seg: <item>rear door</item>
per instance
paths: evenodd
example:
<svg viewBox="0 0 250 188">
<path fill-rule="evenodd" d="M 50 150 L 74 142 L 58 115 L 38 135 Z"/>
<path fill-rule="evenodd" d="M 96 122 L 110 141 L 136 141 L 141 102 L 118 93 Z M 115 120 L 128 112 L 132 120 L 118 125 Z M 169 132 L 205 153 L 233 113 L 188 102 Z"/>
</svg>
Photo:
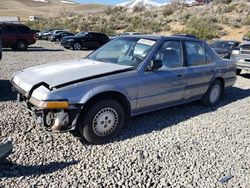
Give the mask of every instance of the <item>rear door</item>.
<svg viewBox="0 0 250 188">
<path fill-rule="evenodd" d="M 141 111 L 151 111 L 153 107 L 155 109 L 160 108 L 173 103 L 180 102 L 184 97 L 185 90 L 187 79 L 187 69 L 184 65 L 182 48 L 181 41 L 174 40 L 172 41 L 165 41 L 162 45 L 158 50 L 155 56 L 152 60 L 158 60 L 162 61 L 163 66 L 159 69 L 154 71 L 145 71 L 139 78 L 138 101 L 138 109 Z"/>
<path fill-rule="evenodd" d="M 17 32 L 15 27 L 13 26 L 6 25 L 2 25 L 1 30 L 2 45 L 6 47 L 10 47 L 14 45 L 16 42 L 17 38 L 16 34 L 17 36 Z"/>
<path fill-rule="evenodd" d="M 94 33 L 88 33 L 85 37 L 84 41 L 82 46 L 86 48 L 93 49 L 95 49 L 98 43 L 98 40 L 97 42 L 96 37 Z"/>
<path fill-rule="evenodd" d="M 209 86 L 211 81 L 216 73 L 217 72 L 216 65 L 211 56 L 206 49 L 203 43 L 198 41 L 185 41 L 184 43 L 186 58 L 186 66 L 188 67 L 187 78 L 187 85 L 185 95 L 185 99 L 188 99 L 193 97 L 197 97 L 201 96 L 205 94 Z"/>
</svg>

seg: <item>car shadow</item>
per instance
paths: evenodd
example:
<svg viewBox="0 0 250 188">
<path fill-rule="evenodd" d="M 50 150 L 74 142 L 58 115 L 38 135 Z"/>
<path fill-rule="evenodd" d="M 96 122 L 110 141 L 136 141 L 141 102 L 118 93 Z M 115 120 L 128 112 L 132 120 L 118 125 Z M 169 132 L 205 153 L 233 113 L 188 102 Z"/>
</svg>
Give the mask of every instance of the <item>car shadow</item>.
<svg viewBox="0 0 250 188">
<path fill-rule="evenodd" d="M 12 90 L 12 86 L 9 80 L 0 80 L 0 102 L 5 102 L 13 100 L 16 100 L 17 98 L 17 92 Z"/>
<path fill-rule="evenodd" d="M 144 134 L 150 133 L 153 131 L 159 131 L 165 128 L 170 127 L 194 117 L 207 113 L 215 111 L 219 108 L 242 99 L 246 98 L 250 96 L 250 89 L 243 89 L 235 87 L 230 88 L 226 90 L 226 91 L 219 104 L 212 107 L 208 107 L 204 106 L 198 101 L 193 102 L 173 107 L 142 115 L 132 118 L 132 119 L 129 125 L 125 130 L 115 141 L 120 141 L 124 140 Z"/>
<path fill-rule="evenodd" d="M 34 176 L 38 175 L 49 174 L 68 167 L 79 163 L 79 161 L 72 161 L 68 162 L 52 162 L 48 164 L 42 165 L 38 165 L 26 166 L 10 163 L 12 162 L 7 162 L 4 164 L 0 164 L 0 178 L 4 178 L 23 177 Z"/>
<path fill-rule="evenodd" d="M 250 72 L 249 74 L 245 73 L 243 74 L 238 75 L 241 76 L 245 78 L 250 79 Z"/>
<path fill-rule="evenodd" d="M 182 122 L 186 121 L 191 118 L 207 113 L 215 111 L 219 108 L 227 105 L 236 101 L 241 100 L 250 96 L 250 89 L 243 89 L 236 87 L 231 87 L 233 88 L 226 89 L 225 93 L 222 98 L 218 105 L 212 107 L 208 107 L 204 106 L 198 101 L 193 102 L 168 108 L 153 112 L 137 116 L 132 118 L 129 124 L 124 128 L 123 132 L 118 135 L 119 136 L 115 138 L 111 142 L 123 141 L 131 138 L 150 133 L 154 131 L 159 131 L 168 127 L 170 127 Z M 79 133 L 75 132 L 76 133 L 72 134 L 80 139 L 80 142 L 85 145 L 85 144 L 89 144 L 83 139 L 81 139 L 79 137 Z"/>
<path fill-rule="evenodd" d="M 7 48 L 3 48 L 3 52 L 47 52 L 45 51 L 50 52 L 54 52 L 65 51 L 62 49 L 52 49 L 40 47 L 30 47 L 25 51 L 20 51 Z"/>
</svg>

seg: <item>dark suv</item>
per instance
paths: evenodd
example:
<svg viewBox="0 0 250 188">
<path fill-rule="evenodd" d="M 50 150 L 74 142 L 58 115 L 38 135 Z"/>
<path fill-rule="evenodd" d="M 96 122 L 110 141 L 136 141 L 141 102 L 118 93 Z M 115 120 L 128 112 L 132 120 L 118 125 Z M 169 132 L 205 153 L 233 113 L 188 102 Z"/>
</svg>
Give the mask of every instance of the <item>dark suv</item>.
<svg viewBox="0 0 250 188">
<path fill-rule="evenodd" d="M 11 47 L 12 49 L 23 50 L 27 50 L 28 46 L 35 43 L 36 41 L 35 37 L 35 33 L 27 26 L 20 24 L 1 23 L 0 24 L 0 37 L 2 40 L 2 46 L 5 47 Z"/>
<path fill-rule="evenodd" d="M 71 36 L 63 37 L 61 41 L 61 45 L 66 48 L 69 49 L 79 50 L 84 48 L 87 49 L 96 49 L 103 45 L 109 41 L 109 39 L 105 34 L 93 32 L 81 32 L 73 36 Z"/>
</svg>

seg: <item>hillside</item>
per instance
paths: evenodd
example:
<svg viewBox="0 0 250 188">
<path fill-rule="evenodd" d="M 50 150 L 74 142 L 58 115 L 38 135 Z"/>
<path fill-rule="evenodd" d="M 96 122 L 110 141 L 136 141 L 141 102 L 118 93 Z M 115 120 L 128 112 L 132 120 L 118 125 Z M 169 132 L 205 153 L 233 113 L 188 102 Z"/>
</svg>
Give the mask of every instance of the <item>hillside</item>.
<svg viewBox="0 0 250 188">
<path fill-rule="evenodd" d="M 48 28 L 60 28 L 67 29 L 74 32 L 81 31 L 89 31 L 89 30 L 101 32 L 111 35 L 116 33 L 127 32 L 140 32 L 150 34 L 154 33 L 155 34 L 167 35 L 179 33 L 184 33 L 193 34 L 202 39 L 207 40 L 211 40 L 215 38 L 219 38 L 235 40 L 242 40 L 242 38 L 250 29 L 250 3 L 241 3 L 236 2 L 226 5 L 221 3 L 198 6 L 186 6 L 175 4 L 168 5 L 162 7 L 146 9 L 142 7 L 135 7 L 133 10 L 122 7 L 108 7 L 102 12 L 94 14 L 84 15 L 78 15 L 67 17 L 61 17 L 50 20 L 42 20 L 39 22 L 32 22 L 26 23 L 33 28 L 41 30 Z"/>
<path fill-rule="evenodd" d="M 33 15 L 34 16 L 39 16 L 48 18 L 49 17 L 55 17 L 63 15 L 67 15 L 84 14 L 90 12 L 95 12 L 103 10 L 104 6 L 105 5 L 91 4 L 79 4 L 69 0 L 7 0 L 3 1 L 0 1 L 0 16 L 16 16 L 20 17 L 22 21 L 27 21 L 29 17 L 29 16 Z"/>
</svg>

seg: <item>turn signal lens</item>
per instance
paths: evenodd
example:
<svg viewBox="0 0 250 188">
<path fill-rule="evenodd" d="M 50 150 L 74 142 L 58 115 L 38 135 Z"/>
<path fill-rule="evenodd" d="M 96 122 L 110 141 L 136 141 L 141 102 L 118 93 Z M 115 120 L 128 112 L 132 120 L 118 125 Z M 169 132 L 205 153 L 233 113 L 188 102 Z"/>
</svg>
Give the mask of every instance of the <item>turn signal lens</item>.
<svg viewBox="0 0 250 188">
<path fill-rule="evenodd" d="M 32 98 L 30 99 L 30 103 L 31 103 L 36 106 L 43 109 L 66 109 L 70 106 L 69 105 L 67 101 L 42 101 Z"/>
<path fill-rule="evenodd" d="M 42 102 L 42 108 L 49 109 L 65 109 L 69 107 L 67 106 L 69 106 L 67 101 L 48 101 L 50 102 L 46 101 L 48 102 Z"/>
</svg>

